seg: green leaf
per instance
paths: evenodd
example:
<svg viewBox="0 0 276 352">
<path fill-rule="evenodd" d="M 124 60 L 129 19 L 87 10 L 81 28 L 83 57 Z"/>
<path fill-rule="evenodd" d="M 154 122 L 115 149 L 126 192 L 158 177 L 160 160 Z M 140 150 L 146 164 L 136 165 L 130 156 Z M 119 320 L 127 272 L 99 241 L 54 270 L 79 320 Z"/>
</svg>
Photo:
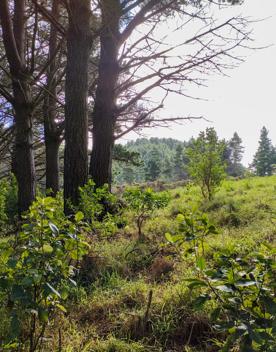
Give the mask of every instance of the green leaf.
<svg viewBox="0 0 276 352">
<path fill-rule="evenodd" d="M 267 312 L 273 315 L 275 315 L 276 313 L 276 303 L 275 299 L 272 299 L 272 298 L 268 296 L 263 296 L 265 297 L 261 297 L 261 301 L 265 306 Z"/>
<path fill-rule="evenodd" d="M 185 218 L 183 214 L 178 214 L 176 217 L 176 221 L 179 222 L 183 222 Z"/>
<path fill-rule="evenodd" d="M 84 218 L 84 214 L 80 211 L 78 211 L 75 215 L 75 221 L 78 222 L 82 221 Z"/>
<path fill-rule="evenodd" d="M 25 292 L 23 288 L 24 287 L 22 287 L 18 285 L 14 285 L 12 289 L 11 295 L 11 299 L 14 301 L 16 300 L 20 300 L 24 298 L 25 296 Z"/>
<path fill-rule="evenodd" d="M 66 300 L 68 298 L 69 294 L 68 290 L 65 288 L 63 288 L 60 293 L 61 294 L 61 298 L 64 300 Z"/>
<path fill-rule="evenodd" d="M 210 296 L 208 295 L 200 295 L 200 296 L 196 298 L 193 302 L 193 306 L 195 310 L 201 310 L 204 305 L 210 298 Z"/>
<path fill-rule="evenodd" d="M 184 280 L 189 282 L 191 283 L 187 286 L 191 289 L 193 289 L 199 287 L 207 287 L 208 285 L 205 281 L 197 279 L 186 279 L 188 280 Z"/>
<path fill-rule="evenodd" d="M 43 253 L 47 254 L 51 254 L 53 251 L 53 247 L 49 244 L 44 244 L 42 248 Z"/>
<path fill-rule="evenodd" d="M 10 258 L 7 263 L 7 266 L 12 269 L 15 269 L 18 262 L 18 260 L 11 258 Z"/>
<path fill-rule="evenodd" d="M 12 313 L 12 316 L 10 325 L 12 337 L 18 337 L 20 335 L 21 331 L 21 326 L 20 321 L 17 315 L 18 314 Z"/>
<path fill-rule="evenodd" d="M 261 336 L 257 330 L 251 330 L 250 329 L 249 334 L 253 341 L 257 342 L 259 344 L 263 343 L 261 342 L 263 341 Z"/>
<path fill-rule="evenodd" d="M 10 342 L 12 343 L 8 343 L 0 347 L 3 348 L 4 351 L 9 351 L 9 352 L 18 348 L 19 344 L 18 342 Z"/>
<path fill-rule="evenodd" d="M 217 320 L 219 318 L 221 311 L 221 307 L 216 308 L 213 312 L 212 312 L 210 317 L 213 322 Z"/>
<path fill-rule="evenodd" d="M 208 228 L 208 232 L 211 234 L 218 234 L 218 232 L 215 226 L 214 225 L 210 225 Z"/>
<path fill-rule="evenodd" d="M 166 240 L 169 242 L 174 244 L 175 243 L 179 241 L 183 240 L 183 236 L 181 235 L 171 235 L 170 233 L 166 233 L 165 236 Z"/>
<path fill-rule="evenodd" d="M 21 282 L 23 286 L 31 286 L 33 283 L 33 277 L 29 276 L 27 276 L 23 278 L 22 282 Z"/>
<path fill-rule="evenodd" d="M 206 262 L 204 258 L 203 257 L 199 257 L 196 262 L 196 266 L 202 271 L 206 268 Z"/>
<path fill-rule="evenodd" d="M 38 311 L 38 317 L 41 322 L 46 323 L 47 323 L 49 319 L 49 315 L 47 310 L 43 308 L 40 308 Z"/>
<path fill-rule="evenodd" d="M 3 278 L 0 278 L 0 288 L 4 290 L 8 288 L 10 283 L 9 279 L 5 277 L 1 277 Z"/>
<path fill-rule="evenodd" d="M 67 312 L 66 308 L 62 305 L 60 304 L 56 304 L 56 307 L 60 309 L 62 312 L 66 313 Z"/>
<path fill-rule="evenodd" d="M 76 249 L 77 250 L 71 250 L 70 253 L 70 258 L 74 260 L 79 260 L 81 256 L 80 250 Z"/>
<path fill-rule="evenodd" d="M 170 243 L 174 243 L 173 240 L 172 235 L 169 233 L 165 233 L 165 237 L 168 242 Z"/>
</svg>

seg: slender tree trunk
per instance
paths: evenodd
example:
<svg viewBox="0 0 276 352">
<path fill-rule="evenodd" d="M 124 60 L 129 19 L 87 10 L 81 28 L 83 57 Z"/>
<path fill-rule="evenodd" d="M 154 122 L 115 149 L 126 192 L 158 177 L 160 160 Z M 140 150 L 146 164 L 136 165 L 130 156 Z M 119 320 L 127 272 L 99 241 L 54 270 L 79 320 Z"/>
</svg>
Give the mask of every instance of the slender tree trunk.
<svg viewBox="0 0 276 352">
<path fill-rule="evenodd" d="M 14 100 L 15 122 L 15 173 L 18 184 L 18 206 L 19 214 L 27 210 L 35 198 L 35 166 L 34 162 L 33 139 L 32 124 L 33 116 L 32 105 L 29 97 L 30 95 L 28 86 L 29 85 L 22 80 L 13 82 Z"/>
<path fill-rule="evenodd" d="M 70 204 L 77 205 L 79 201 L 79 187 L 84 185 L 87 181 L 88 173 L 88 128 L 87 105 L 88 83 L 88 66 L 91 44 L 90 17 L 91 19 L 90 0 L 71 0 L 69 4 L 69 26 L 67 38 L 67 60 L 66 77 L 65 98 L 66 102 L 65 111 L 65 145 L 64 168 L 64 186 L 65 212 L 70 214 Z"/>
<path fill-rule="evenodd" d="M 107 183 L 111 189 L 112 175 L 112 155 L 114 140 L 113 141 L 114 127 L 113 114 L 110 115 L 101 111 L 102 110 L 98 111 L 95 107 L 93 118 L 93 146 L 90 163 L 90 176 L 95 181 L 96 187 L 100 187 Z"/>
<path fill-rule="evenodd" d="M 61 140 L 60 137 L 60 132 L 58 128 L 57 115 L 57 105 L 56 101 L 57 91 L 57 84 L 56 80 L 57 70 L 56 56 L 57 52 L 57 31 L 54 25 L 51 25 L 51 28 L 49 44 L 49 59 L 50 63 L 47 74 L 47 88 L 44 103 L 44 133 L 45 139 L 46 161 L 46 190 L 51 190 L 51 195 L 55 196 L 59 190 L 59 149 Z M 59 16 L 60 0 L 53 0 L 52 11 L 52 15 L 58 22 Z"/>
<path fill-rule="evenodd" d="M 60 135 L 61 135 L 60 131 L 57 125 L 56 118 L 56 101 L 53 97 L 54 97 L 56 93 L 56 88 L 50 88 L 50 92 L 54 95 L 52 96 L 48 95 L 45 97 L 44 106 L 44 133 L 45 141 L 46 163 L 46 190 L 50 190 L 52 196 L 55 196 L 59 190 L 59 149 L 61 141 Z"/>
<path fill-rule="evenodd" d="M 46 154 L 46 190 L 50 190 L 50 194 L 54 196 L 56 195 L 60 188 L 59 177 L 59 154 L 60 140 L 59 138 L 55 139 L 53 137 L 53 139 L 48 137 L 46 142 L 45 140 Z M 46 135 L 45 133 L 45 137 L 46 139 Z"/>
<path fill-rule="evenodd" d="M 116 86 L 119 72 L 118 57 L 119 43 L 118 39 L 119 35 L 120 4 L 118 0 L 104 0 L 101 7 L 103 22 L 103 27 L 100 38 L 101 47 L 99 67 L 99 74 L 98 83 L 95 100 L 94 110 L 92 114 L 93 130 L 92 134 L 93 140 L 93 145 L 90 163 L 90 175 L 97 187 L 107 184 L 111 187 L 112 175 L 112 154 L 114 142 L 114 131 L 116 119 Z"/>
<path fill-rule="evenodd" d="M 25 30 L 25 0 L 14 0 L 14 9 L 13 20 L 11 17 L 8 0 L 0 0 L 0 18 L 2 30 L 3 41 L 12 80 L 13 96 L 11 101 L 15 115 L 15 137 L 14 160 L 14 169 L 18 184 L 18 209 L 20 215 L 28 209 L 35 197 L 35 171 L 33 145 L 33 135 L 32 131 L 33 109 L 29 80 L 29 73 L 26 64 L 24 54 Z"/>
</svg>

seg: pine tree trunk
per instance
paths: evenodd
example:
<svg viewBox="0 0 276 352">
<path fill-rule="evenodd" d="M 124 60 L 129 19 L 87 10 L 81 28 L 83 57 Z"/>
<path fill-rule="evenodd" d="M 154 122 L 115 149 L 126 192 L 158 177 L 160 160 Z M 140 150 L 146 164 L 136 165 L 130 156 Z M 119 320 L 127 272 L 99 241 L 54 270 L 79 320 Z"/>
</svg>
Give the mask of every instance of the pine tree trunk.
<svg viewBox="0 0 276 352">
<path fill-rule="evenodd" d="M 14 81 L 13 85 L 14 97 L 15 125 L 15 173 L 18 184 L 18 208 L 19 214 L 27 210 L 35 198 L 35 174 L 34 153 L 33 149 L 32 116 L 32 107 L 30 102 L 28 84 L 22 80 L 20 81 Z"/>
<path fill-rule="evenodd" d="M 59 190 L 59 149 L 61 141 L 61 132 L 58 127 L 57 116 L 57 78 L 56 80 L 57 72 L 57 62 L 56 58 L 57 52 L 57 31 L 54 25 L 51 26 L 49 45 L 49 56 L 50 64 L 47 73 L 47 89 L 45 93 L 44 106 L 44 134 L 45 140 L 46 162 L 46 190 L 50 190 L 52 196 L 55 196 Z M 52 5 L 52 17 L 58 21 L 60 16 L 60 0 L 53 0 Z"/>
<path fill-rule="evenodd" d="M 102 2 L 102 9 L 103 27 L 100 38 L 101 46 L 98 83 L 95 100 L 94 110 L 92 115 L 93 127 L 92 138 L 93 136 L 93 145 L 90 163 L 90 175 L 98 188 L 107 183 L 111 188 L 112 174 L 112 156 L 114 141 L 114 131 L 116 119 L 116 86 L 119 72 L 118 57 L 119 44 L 118 40 L 119 30 L 119 5 L 117 0 L 106 0 Z"/>
<path fill-rule="evenodd" d="M 46 190 L 50 190 L 51 197 L 52 196 L 56 196 L 56 195 L 60 188 L 59 175 L 59 152 L 60 142 L 59 138 L 49 138 L 51 137 L 46 138 L 46 133 L 45 136 L 46 158 Z"/>
<path fill-rule="evenodd" d="M 0 0 L 0 22 L 2 29 L 3 42 L 9 67 L 13 91 L 13 98 L 11 101 L 14 111 L 15 127 L 15 140 L 13 169 L 14 169 L 18 184 L 18 210 L 20 215 L 27 210 L 35 198 L 35 170 L 33 144 L 33 131 L 32 133 L 33 107 L 29 79 L 29 72 L 26 65 L 25 54 L 25 24 L 26 18 L 25 14 L 26 10 L 24 0 L 14 0 L 13 17 L 12 19 L 8 0 Z"/>
<path fill-rule="evenodd" d="M 59 177 L 59 149 L 61 141 L 61 133 L 58 127 L 56 120 L 57 116 L 56 111 L 57 107 L 55 96 L 56 98 L 56 87 L 49 84 L 48 87 L 44 102 L 44 134 L 45 142 L 46 164 L 46 190 L 49 191 L 52 196 L 55 196 L 59 190 L 60 186 Z M 50 74 L 49 80 L 55 85 Z M 52 94 L 48 94 L 49 91 Z"/>
<path fill-rule="evenodd" d="M 67 60 L 66 75 L 65 100 L 66 104 L 65 109 L 65 144 L 64 167 L 64 186 L 65 212 L 70 214 L 70 204 L 77 205 L 79 201 L 79 187 L 83 186 L 87 181 L 88 173 L 88 129 L 87 106 L 88 82 L 88 64 L 91 45 L 90 19 L 91 15 L 89 0 L 70 0 L 69 27 L 67 37 Z"/>
</svg>

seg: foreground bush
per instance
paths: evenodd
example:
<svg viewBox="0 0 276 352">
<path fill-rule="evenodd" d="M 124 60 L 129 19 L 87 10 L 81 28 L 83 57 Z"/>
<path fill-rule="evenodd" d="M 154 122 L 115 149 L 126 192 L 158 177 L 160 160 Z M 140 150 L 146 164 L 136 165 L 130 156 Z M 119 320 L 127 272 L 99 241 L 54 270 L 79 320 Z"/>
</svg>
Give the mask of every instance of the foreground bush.
<svg viewBox="0 0 276 352">
<path fill-rule="evenodd" d="M 135 213 L 135 221 L 137 226 L 138 232 L 138 236 L 139 240 L 143 240 L 144 236 L 142 231 L 142 227 L 145 221 L 150 218 L 155 210 L 164 208 L 168 205 L 169 199 L 169 195 L 165 192 L 161 193 L 157 193 L 148 187 L 145 191 L 140 188 L 128 188 L 124 193 L 123 197 L 126 202 L 129 209 Z"/>
<path fill-rule="evenodd" d="M 89 181 L 85 186 L 80 189 L 81 200 L 79 208 L 84 215 L 86 220 L 90 223 L 92 230 L 103 236 L 107 236 L 112 235 L 117 231 L 119 227 L 123 225 L 121 206 L 120 202 L 117 196 L 109 192 L 108 185 L 98 188 L 95 187 L 95 183 L 90 179 Z"/>
<path fill-rule="evenodd" d="M 276 350 L 276 296 L 275 292 L 276 265 L 275 258 L 276 250 L 268 244 L 263 244 L 260 249 L 250 253 L 241 254 L 238 249 L 214 251 L 212 261 L 207 264 L 204 248 L 207 236 L 217 233 L 216 229 L 209 221 L 205 214 L 201 215 L 197 212 L 191 212 L 177 217 L 179 224 L 179 232 L 173 235 L 166 234 L 167 241 L 184 246 L 185 253 L 195 258 L 194 263 L 196 276 L 187 280 L 191 290 L 199 290 L 193 304 L 195 310 L 202 310 L 204 305 L 208 302 L 212 302 L 211 306 L 216 308 L 211 312 L 210 319 L 213 323 L 213 328 L 224 337 L 224 341 L 217 340 L 221 352 L 232 351 L 235 347 L 240 352 L 250 352 L 259 351 L 272 352 Z"/>
<path fill-rule="evenodd" d="M 10 350 L 27 344 L 30 352 L 36 351 L 42 342 L 47 325 L 57 312 L 67 312 L 64 304 L 72 287 L 76 285 L 76 279 L 78 263 L 87 250 L 87 245 L 80 234 L 82 225 L 81 221 L 83 217 L 82 213 L 76 213 L 74 221 L 70 221 L 64 217 L 61 211 L 62 208 L 58 199 L 48 198 L 39 198 L 31 207 L 21 231 L 15 238 L 1 245 L 0 252 L 0 286 L 2 294 L 2 300 L 7 309 L 7 313 L 10 318 L 9 326 L 7 327 L 6 336 L 1 336 L 0 341 L 6 341 L 0 347 Z"/>
<path fill-rule="evenodd" d="M 1 232 L 6 229 L 9 224 L 14 223 L 17 218 L 18 211 L 17 206 L 17 185 L 15 177 L 13 175 L 0 181 L 0 220 Z"/>
</svg>

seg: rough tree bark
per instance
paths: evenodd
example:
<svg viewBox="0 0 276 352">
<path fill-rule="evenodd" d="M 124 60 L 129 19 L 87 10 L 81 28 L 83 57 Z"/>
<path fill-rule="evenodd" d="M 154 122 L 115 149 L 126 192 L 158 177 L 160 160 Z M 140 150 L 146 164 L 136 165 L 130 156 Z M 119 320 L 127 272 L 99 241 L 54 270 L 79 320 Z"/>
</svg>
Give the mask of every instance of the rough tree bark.
<svg viewBox="0 0 276 352">
<path fill-rule="evenodd" d="M 67 62 L 66 73 L 65 96 L 65 144 L 64 167 L 64 184 L 65 212 L 70 214 L 70 204 L 74 205 L 78 204 L 79 198 L 79 187 L 84 185 L 87 181 L 88 173 L 88 128 L 87 105 L 88 83 L 88 71 L 89 57 L 92 44 L 92 39 L 90 27 L 91 12 L 90 7 L 90 0 L 70 0 L 68 12 L 69 16 L 69 26 L 67 36 Z"/>
<path fill-rule="evenodd" d="M 48 128 L 52 126 L 44 126 L 45 140 L 46 164 L 46 189 L 50 194 L 50 195 L 55 197 L 60 188 L 59 175 L 59 156 L 60 138 L 60 134 L 55 132 Z"/>
<path fill-rule="evenodd" d="M 105 184 L 111 185 L 112 154 L 114 141 L 114 131 L 116 120 L 116 93 L 115 91 L 119 73 L 118 57 L 119 43 L 120 0 L 104 0 L 101 2 L 102 20 L 102 26 L 100 38 L 101 49 L 100 53 L 99 72 L 98 83 L 96 91 L 94 109 L 92 114 L 93 128 L 92 137 L 93 135 L 93 145 L 90 163 L 90 175 L 97 187 L 103 186 Z"/>
<path fill-rule="evenodd" d="M 47 88 L 44 100 L 44 134 L 45 140 L 46 162 L 46 190 L 51 190 L 51 195 L 55 196 L 59 190 L 59 149 L 61 141 L 61 134 L 57 120 L 57 76 L 57 63 L 56 57 L 58 45 L 57 42 L 58 37 L 56 27 L 51 23 L 51 28 L 49 44 L 49 65 L 47 75 Z M 52 17 L 58 21 L 60 8 L 60 0 L 53 0 L 52 9 Z"/>
<path fill-rule="evenodd" d="M 11 102 L 13 106 L 15 115 L 15 147 L 14 152 L 15 164 L 15 172 L 18 184 L 18 209 L 20 214 L 28 209 L 35 197 L 35 171 L 33 145 L 33 134 L 32 130 L 33 114 L 33 107 L 30 88 L 30 76 L 25 62 L 24 51 L 25 27 L 25 0 L 14 0 L 14 10 L 13 21 L 10 12 L 8 0 L 0 0 L 0 16 L 4 45 L 9 66 L 12 82 L 13 96 Z"/>
</svg>

